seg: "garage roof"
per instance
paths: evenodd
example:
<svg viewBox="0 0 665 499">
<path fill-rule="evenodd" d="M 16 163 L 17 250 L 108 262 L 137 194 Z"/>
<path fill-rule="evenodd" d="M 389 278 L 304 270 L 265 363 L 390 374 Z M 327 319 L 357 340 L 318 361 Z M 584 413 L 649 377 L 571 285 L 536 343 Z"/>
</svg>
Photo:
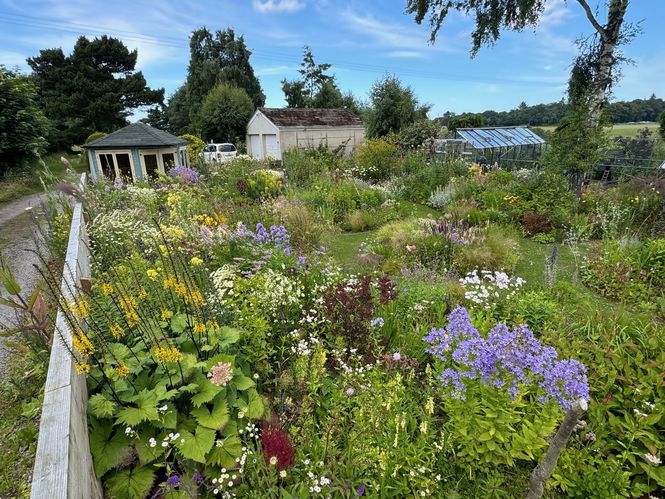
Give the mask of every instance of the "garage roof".
<svg viewBox="0 0 665 499">
<path fill-rule="evenodd" d="M 341 108 L 333 109 L 307 108 L 259 108 L 259 111 L 265 115 L 272 123 L 279 127 L 296 127 L 301 126 L 305 127 L 322 126 L 329 127 L 352 126 L 363 126 L 361 119 L 350 111 Z"/>
<path fill-rule="evenodd" d="M 189 142 L 169 133 L 158 129 L 139 121 L 124 127 L 96 140 L 84 145 L 85 148 L 106 148 L 139 147 L 151 147 L 174 146 L 185 145 Z"/>
</svg>

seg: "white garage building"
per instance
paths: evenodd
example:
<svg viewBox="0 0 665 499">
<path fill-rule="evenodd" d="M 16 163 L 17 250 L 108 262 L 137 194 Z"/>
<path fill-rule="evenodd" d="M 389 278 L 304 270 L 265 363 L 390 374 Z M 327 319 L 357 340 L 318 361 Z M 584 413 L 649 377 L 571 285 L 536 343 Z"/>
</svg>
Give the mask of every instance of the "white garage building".
<svg viewBox="0 0 665 499">
<path fill-rule="evenodd" d="M 298 149 L 315 148 L 323 144 L 330 148 L 344 147 L 346 153 L 350 153 L 355 146 L 365 139 L 365 128 L 360 118 L 346 109 L 270 108 L 258 108 L 248 124 L 246 142 L 248 154 L 257 159 L 263 159 L 270 158 L 281 161 L 283 153 L 290 149 Z"/>
</svg>

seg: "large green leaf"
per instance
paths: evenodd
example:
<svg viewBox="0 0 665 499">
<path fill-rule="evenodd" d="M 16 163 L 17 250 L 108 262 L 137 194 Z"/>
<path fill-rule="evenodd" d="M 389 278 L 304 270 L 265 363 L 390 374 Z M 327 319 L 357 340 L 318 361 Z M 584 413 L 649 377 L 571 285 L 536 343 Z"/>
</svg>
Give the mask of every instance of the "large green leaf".
<svg viewBox="0 0 665 499">
<path fill-rule="evenodd" d="M 159 414 L 157 409 L 157 405 L 164 395 L 165 391 L 161 391 L 142 389 L 135 398 L 136 407 L 127 407 L 120 410 L 117 417 L 117 422 L 130 426 L 134 426 L 139 424 L 144 421 L 154 421 L 159 419 Z"/>
<path fill-rule="evenodd" d="M 162 436 L 155 436 L 157 443 L 154 447 L 151 447 L 149 441 L 150 435 L 146 433 L 141 435 L 142 439 L 135 443 L 135 448 L 138 455 L 140 464 L 143 465 L 148 464 L 154 461 L 164 453 L 166 449 L 160 445 L 166 432 L 163 432 Z"/>
<path fill-rule="evenodd" d="M 247 390 L 255 386 L 255 382 L 251 378 L 244 376 L 240 370 L 236 370 L 236 373 L 233 378 L 233 382 L 238 390 L 243 391 Z"/>
<path fill-rule="evenodd" d="M 182 333 L 188 326 L 187 317 L 185 314 L 175 314 L 171 319 L 171 328 L 174 332 L 178 333 Z"/>
<path fill-rule="evenodd" d="M 109 497 L 116 499 L 141 499 L 145 498 L 151 489 L 155 478 L 155 474 L 154 470 L 147 466 L 134 468 L 117 472 L 110 476 L 105 482 Z"/>
<path fill-rule="evenodd" d="M 213 446 L 215 439 L 216 432 L 212 429 L 206 428 L 202 426 L 198 426 L 194 434 L 183 430 L 180 437 L 175 443 L 183 457 L 205 464 L 206 462 L 205 456 Z"/>
<path fill-rule="evenodd" d="M 217 394 L 221 392 L 223 388 L 214 384 L 204 376 L 200 375 L 192 381 L 198 385 L 198 393 L 192 397 L 192 404 L 196 407 L 198 407 L 205 403 L 209 402 L 214 399 Z"/>
<path fill-rule="evenodd" d="M 206 461 L 211 464 L 227 468 L 233 468 L 236 464 L 236 458 L 240 457 L 242 450 L 242 444 L 236 432 L 223 438 L 219 446 L 215 445 L 208 455 Z"/>
<path fill-rule="evenodd" d="M 204 405 L 191 411 L 191 415 L 194 416 L 199 424 L 205 427 L 217 430 L 221 430 L 226 425 L 229 420 L 229 414 L 227 402 L 222 398 L 218 397 L 214 404 L 212 411 L 209 411 Z"/>
<path fill-rule="evenodd" d="M 93 462 L 96 476 L 100 478 L 109 470 L 118 465 L 127 455 L 130 452 L 131 440 L 120 430 L 113 434 L 113 425 L 109 422 L 102 422 L 92 417 L 89 435 L 90 448 L 93 456 Z"/>
<path fill-rule="evenodd" d="M 88 409 L 92 415 L 98 418 L 102 418 L 109 417 L 113 415 L 116 409 L 116 403 L 111 400 L 107 399 L 103 394 L 99 393 L 89 398 L 88 403 Z"/>
</svg>

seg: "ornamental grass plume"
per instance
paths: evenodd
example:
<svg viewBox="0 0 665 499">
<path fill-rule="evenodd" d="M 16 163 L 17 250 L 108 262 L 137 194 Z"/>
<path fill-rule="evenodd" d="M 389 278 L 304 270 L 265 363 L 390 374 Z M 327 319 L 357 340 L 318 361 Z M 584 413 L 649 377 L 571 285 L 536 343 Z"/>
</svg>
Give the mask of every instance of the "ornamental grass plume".
<svg viewBox="0 0 665 499">
<path fill-rule="evenodd" d="M 447 327 L 439 329 L 433 328 L 424 340 L 431 346 L 426 350 L 443 361 L 445 367 L 439 378 L 445 387 L 450 388 L 452 397 L 464 399 L 468 380 L 480 379 L 483 384 L 505 389 L 511 396 L 516 397 L 521 387 L 536 385 L 540 394 L 538 401 L 542 403 L 554 400 L 565 410 L 569 409 L 574 401 L 581 398 L 589 400 L 589 388 L 584 365 L 573 359 L 559 360 L 556 350 L 552 347 L 543 346 L 525 324 L 511 329 L 504 323 L 497 324 L 489 333 L 487 338 L 482 337 L 473 325 L 466 309 L 458 305 L 449 315 Z"/>
<path fill-rule="evenodd" d="M 287 434 L 282 429 L 274 418 L 273 421 L 264 420 L 263 424 L 261 438 L 262 449 L 267 464 L 274 464 L 278 470 L 284 470 L 290 467 L 293 463 L 295 452 Z"/>
</svg>

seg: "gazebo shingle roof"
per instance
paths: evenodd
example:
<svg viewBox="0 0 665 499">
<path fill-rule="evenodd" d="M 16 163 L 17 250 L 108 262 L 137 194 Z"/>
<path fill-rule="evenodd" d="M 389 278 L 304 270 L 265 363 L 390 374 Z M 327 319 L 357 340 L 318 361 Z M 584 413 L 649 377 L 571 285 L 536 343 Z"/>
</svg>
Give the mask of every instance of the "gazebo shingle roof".
<svg viewBox="0 0 665 499">
<path fill-rule="evenodd" d="M 139 121 L 126 126 L 107 135 L 84 145 L 85 148 L 110 148 L 133 147 L 162 147 L 186 145 L 189 142 L 169 133 L 158 129 Z"/>
<path fill-rule="evenodd" d="M 351 112 L 345 109 L 294 108 L 259 108 L 258 110 L 263 114 L 278 127 L 307 126 L 324 126 L 328 127 L 345 126 L 363 126 L 362 120 L 357 116 Z"/>
</svg>

